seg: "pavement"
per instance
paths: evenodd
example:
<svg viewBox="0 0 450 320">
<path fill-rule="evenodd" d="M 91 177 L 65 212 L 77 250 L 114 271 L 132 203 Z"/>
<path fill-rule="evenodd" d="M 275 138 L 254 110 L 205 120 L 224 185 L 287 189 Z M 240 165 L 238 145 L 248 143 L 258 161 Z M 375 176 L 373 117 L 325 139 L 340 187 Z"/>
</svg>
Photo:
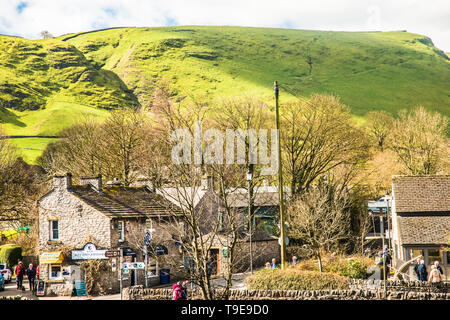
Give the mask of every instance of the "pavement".
<svg viewBox="0 0 450 320">
<path fill-rule="evenodd" d="M 79 297 L 59 296 L 51 297 L 49 296 L 37 297 L 30 292 L 28 282 L 25 278 L 23 284 L 26 289 L 25 291 L 21 291 L 16 289 L 16 283 L 14 278 L 11 282 L 5 285 L 5 290 L 0 292 L 0 296 L 20 296 L 25 297 L 32 300 L 121 300 L 120 294 L 105 295 L 101 296 L 87 297 Z M 242 273 L 234 274 L 232 278 L 232 289 L 246 289 L 244 279 L 250 275 L 250 272 L 246 273 Z M 212 286 L 216 289 L 220 289 L 225 287 L 225 280 L 221 278 L 217 278 L 215 279 L 211 279 Z M 152 288 L 163 288 L 172 289 L 173 283 L 167 284 L 150 287 Z M 190 290 L 194 289 L 194 285 L 190 284 Z"/>
</svg>

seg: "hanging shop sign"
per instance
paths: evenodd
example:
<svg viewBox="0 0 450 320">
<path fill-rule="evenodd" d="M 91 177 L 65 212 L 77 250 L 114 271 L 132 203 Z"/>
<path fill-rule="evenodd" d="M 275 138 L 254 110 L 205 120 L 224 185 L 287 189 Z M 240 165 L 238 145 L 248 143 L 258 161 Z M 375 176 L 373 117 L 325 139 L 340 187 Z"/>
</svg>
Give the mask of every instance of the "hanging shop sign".
<svg viewBox="0 0 450 320">
<path fill-rule="evenodd" d="M 97 250 L 96 246 L 93 243 L 89 242 L 84 246 L 82 250 L 75 250 L 71 251 L 71 259 L 74 260 L 84 260 L 103 259 L 108 259 L 105 254 L 107 250 Z"/>
<path fill-rule="evenodd" d="M 130 263 L 123 263 L 123 269 L 143 269 L 145 268 L 145 264 L 142 262 L 132 262 Z"/>
</svg>

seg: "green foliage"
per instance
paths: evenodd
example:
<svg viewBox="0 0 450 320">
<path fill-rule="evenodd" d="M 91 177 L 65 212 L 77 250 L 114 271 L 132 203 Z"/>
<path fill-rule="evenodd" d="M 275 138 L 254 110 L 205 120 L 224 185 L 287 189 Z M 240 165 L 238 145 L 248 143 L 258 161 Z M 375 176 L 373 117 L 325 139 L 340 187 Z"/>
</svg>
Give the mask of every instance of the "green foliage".
<svg viewBox="0 0 450 320">
<path fill-rule="evenodd" d="M 340 275 L 345 276 L 351 278 L 361 279 L 365 279 L 367 275 L 367 266 L 362 263 L 361 261 L 354 259 L 350 259 L 347 264 L 339 273 Z"/>
<path fill-rule="evenodd" d="M 5 262 L 7 263 L 9 267 L 11 267 L 17 264 L 20 259 L 22 259 L 22 247 L 18 246 L 14 244 L 8 244 L 0 246 L 0 262 Z"/>
<path fill-rule="evenodd" d="M 449 115 L 450 105 L 447 93 L 450 82 L 450 62 L 444 54 L 435 48 L 428 37 L 404 32 L 332 32 L 267 28 L 211 27 L 190 26 L 186 27 L 139 28 L 119 28 L 49 39 L 33 40 L 0 36 L 0 120 L 4 125 L 7 134 L 56 135 L 86 113 L 105 118 L 99 109 L 106 110 L 143 105 L 150 107 L 157 82 L 162 78 L 167 79 L 179 97 L 203 95 L 212 100 L 244 93 L 271 99 L 273 81 L 277 80 L 281 85 L 281 104 L 298 95 L 305 97 L 313 93 L 339 95 L 342 103 L 349 106 L 353 114 L 359 117 L 373 110 L 384 110 L 391 113 L 420 104 L 427 108 Z M 21 145 L 23 141 L 16 141 L 32 162 L 41 149 Z"/>
<path fill-rule="evenodd" d="M 246 284 L 250 290 L 313 290 L 336 289 L 344 289 L 348 288 L 348 278 L 333 273 L 312 271 L 302 271 L 297 268 L 289 268 L 285 270 L 275 269 L 262 269 L 246 279 Z"/>
</svg>

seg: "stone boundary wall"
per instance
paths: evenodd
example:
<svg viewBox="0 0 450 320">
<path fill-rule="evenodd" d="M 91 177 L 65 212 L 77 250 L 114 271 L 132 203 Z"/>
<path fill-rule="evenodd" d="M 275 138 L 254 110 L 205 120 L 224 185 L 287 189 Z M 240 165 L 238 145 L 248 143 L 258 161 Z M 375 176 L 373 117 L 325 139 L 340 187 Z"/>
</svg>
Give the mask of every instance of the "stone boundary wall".
<svg viewBox="0 0 450 320">
<path fill-rule="evenodd" d="M 354 290 L 348 290 L 314 290 L 310 291 L 304 290 L 257 290 L 253 291 L 245 290 L 232 290 L 229 300 L 384 300 L 384 290 L 370 290 L 366 289 Z M 125 288 L 123 294 L 124 300 L 172 300 L 172 289 L 145 289 L 141 286 Z M 450 294 L 446 293 L 430 292 L 402 291 L 387 291 L 387 300 L 446 300 L 450 299 Z M 200 291 L 192 290 L 188 292 L 190 300 L 197 300 L 201 299 Z M 216 290 L 219 295 L 222 290 Z"/>
<path fill-rule="evenodd" d="M 450 288 L 450 283 L 448 282 L 435 283 L 420 281 L 414 281 L 392 280 L 386 280 L 386 289 L 389 291 L 404 291 L 425 292 L 444 293 L 448 293 Z M 383 280 L 373 280 L 351 279 L 349 282 L 349 288 L 353 290 L 383 290 L 384 286 Z"/>
</svg>

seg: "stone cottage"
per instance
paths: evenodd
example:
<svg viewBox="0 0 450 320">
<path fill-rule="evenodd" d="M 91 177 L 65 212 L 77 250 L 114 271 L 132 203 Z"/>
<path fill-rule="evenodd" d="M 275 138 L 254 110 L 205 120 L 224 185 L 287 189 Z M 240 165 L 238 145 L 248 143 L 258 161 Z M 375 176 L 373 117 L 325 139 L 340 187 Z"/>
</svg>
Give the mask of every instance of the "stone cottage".
<svg viewBox="0 0 450 320">
<path fill-rule="evenodd" d="M 239 250 L 240 262 L 234 271 L 242 272 L 250 269 L 250 244 L 252 248 L 253 267 L 260 267 L 273 258 L 280 259 L 280 247 L 278 243 L 278 239 L 270 234 L 276 232 L 278 217 L 278 188 L 270 186 L 259 186 L 254 188 L 253 205 L 254 214 L 253 229 L 254 233 L 251 240 L 245 227 L 247 223 L 248 201 L 247 190 L 242 188 L 227 190 L 227 206 L 239 220 Z M 155 191 L 165 197 L 175 205 L 182 208 L 190 207 L 194 209 L 199 218 L 201 234 L 204 238 L 212 242 L 209 254 L 214 266 L 213 275 L 220 275 L 226 268 L 228 257 L 225 253 L 229 236 L 228 222 L 225 213 L 225 205 L 214 189 L 214 182 L 212 176 L 206 176 L 201 180 L 201 186 L 177 188 L 162 188 Z"/>
<path fill-rule="evenodd" d="M 116 184 L 103 185 L 101 176 L 81 178 L 78 185 L 73 184 L 71 175 L 55 176 L 53 180 L 53 188 L 38 201 L 39 217 L 40 278 L 47 282 L 47 293 L 71 294 L 74 279 L 84 279 L 82 264 L 92 260 L 105 261 L 106 265 L 102 271 L 101 287 L 104 292 L 118 292 L 120 272 L 118 257 L 106 257 L 104 251 L 123 249 L 123 262 L 144 261 L 143 250 L 145 233 L 151 234 L 151 245 L 162 247 L 172 254 L 179 255 L 170 226 L 176 223 L 179 208 L 169 201 L 145 187 L 126 187 Z M 131 271 L 123 285 L 144 284 L 144 270 Z M 160 266 L 164 267 L 162 260 Z"/>
<path fill-rule="evenodd" d="M 445 275 L 449 280 L 450 264 L 450 252 L 444 250 L 444 245 L 449 242 L 450 234 L 450 175 L 433 175 L 413 176 L 402 175 L 393 177 L 392 222 L 394 258 L 395 267 L 399 268 L 403 263 L 420 255 L 424 258 L 426 264 L 429 268 L 434 261 L 438 261 L 445 271 Z M 415 278 L 411 270 L 409 270 L 410 275 Z"/>
</svg>

